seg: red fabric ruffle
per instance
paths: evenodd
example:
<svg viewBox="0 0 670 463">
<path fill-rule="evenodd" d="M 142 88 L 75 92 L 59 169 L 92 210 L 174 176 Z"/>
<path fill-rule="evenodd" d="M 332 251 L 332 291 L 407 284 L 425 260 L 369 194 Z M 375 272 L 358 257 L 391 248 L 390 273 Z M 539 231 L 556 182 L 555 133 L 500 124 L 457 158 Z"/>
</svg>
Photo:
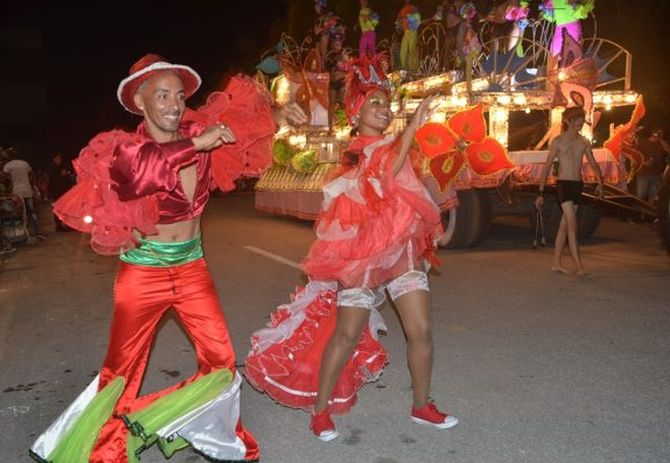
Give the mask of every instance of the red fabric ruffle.
<svg viewBox="0 0 670 463">
<path fill-rule="evenodd" d="M 187 111 L 184 119 L 197 121 L 206 126 L 221 122 L 226 124 L 232 131 L 237 139 L 236 143 L 222 146 L 212 151 L 212 171 L 217 186 L 225 192 L 234 189 L 234 181 L 241 177 L 257 177 L 272 164 L 272 142 L 276 127 L 272 112 L 272 101 L 268 92 L 250 77 L 239 75 L 232 78 L 223 92 L 214 92 L 208 98 L 206 104 L 195 111 Z"/>
<path fill-rule="evenodd" d="M 245 376 L 254 387 L 266 393 L 282 405 L 311 411 L 315 403 L 319 384 L 319 372 L 323 353 L 336 327 L 337 312 L 335 291 L 322 291 L 304 309 L 304 319 L 288 338 L 281 342 L 273 344 L 263 351 L 259 351 L 259 337 L 269 330 L 282 330 L 284 324 L 297 315 L 281 305 L 271 316 L 269 327 L 254 334 L 251 339 L 252 348 L 246 360 Z M 328 411 L 335 414 L 347 413 L 357 402 L 357 392 L 365 383 L 378 378 L 388 361 L 388 355 L 382 344 L 372 336 L 369 327 L 366 327 L 353 355 L 346 364 L 331 396 Z M 300 290 L 295 298 L 301 298 Z"/>
<path fill-rule="evenodd" d="M 122 143 L 136 143 L 142 140 L 139 135 L 117 130 L 98 134 L 80 153 L 79 157 L 73 162 L 78 178 L 78 183 L 54 204 L 54 213 L 67 225 L 79 231 L 91 234 L 91 247 L 98 253 L 104 255 L 118 255 L 120 248 L 131 246 L 134 242 L 132 230 L 136 229 L 148 235 L 157 233 L 155 226 L 159 219 L 158 199 L 153 195 L 130 201 L 121 201 L 112 187 L 110 176 L 110 167 L 115 147 Z"/>
<path fill-rule="evenodd" d="M 405 273 L 412 268 L 421 268 L 421 261 L 427 257 L 434 263 L 433 242 L 442 230 L 439 210 L 417 177 L 408 158 L 398 174 L 393 173 L 393 164 L 398 148 L 394 142 L 377 147 L 370 159 L 345 173 L 343 177 L 356 180 L 357 192 L 363 198 L 364 204 L 346 194 L 341 194 L 332 200 L 321 213 L 317 225 L 317 233 L 325 233 L 339 224 L 344 234 L 341 238 L 322 236 L 314 242 L 303 264 L 305 271 L 312 279 L 322 281 L 338 281 L 345 287 L 377 287 Z M 382 137 L 361 137 L 354 140 L 350 149 L 361 152 L 363 147 L 380 140 Z M 410 256 L 406 251 L 410 243 L 412 251 Z M 380 195 L 376 188 L 382 189 Z"/>
<path fill-rule="evenodd" d="M 152 139 L 141 124 L 136 134 L 116 130 L 99 134 L 83 149 L 74 164 L 78 177 L 78 183 L 54 204 L 54 212 L 69 226 L 77 230 L 91 234 L 91 246 L 98 254 L 109 255 L 118 254 L 122 248 L 132 247 L 134 243 L 133 229 L 137 229 L 143 236 L 158 233 L 155 226 L 160 220 L 158 191 L 139 198 L 121 201 L 113 187 L 117 184 L 110 178 L 110 170 L 116 149 L 120 145 L 138 149 Z M 218 187 L 224 190 L 234 189 L 234 181 L 241 176 L 256 176 L 271 164 L 271 143 L 275 129 L 269 93 L 249 77 L 238 76 L 233 78 L 224 91 L 212 94 L 205 105 L 197 111 L 187 109 L 182 123 L 183 137 L 197 136 L 208 126 L 222 121 L 231 128 L 237 139 L 236 144 L 222 146 L 211 153 L 211 175 L 209 162 L 203 164 L 203 176 L 214 179 Z M 205 188 L 200 188 L 198 211 L 205 207 L 210 186 L 208 182 Z M 176 182 L 176 175 L 171 184 Z"/>
</svg>

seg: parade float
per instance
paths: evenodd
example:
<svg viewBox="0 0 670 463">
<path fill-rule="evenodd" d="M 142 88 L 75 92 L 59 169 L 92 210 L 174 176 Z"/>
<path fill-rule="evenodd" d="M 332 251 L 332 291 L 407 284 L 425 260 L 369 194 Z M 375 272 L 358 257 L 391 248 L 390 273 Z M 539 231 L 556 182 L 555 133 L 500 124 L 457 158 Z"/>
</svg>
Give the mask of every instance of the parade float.
<svg viewBox="0 0 670 463">
<path fill-rule="evenodd" d="M 445 49 L 449 44 L 448 21 L 430 20 L 419 31 L 420 68 L 414 73 L 393 69 L 394 43 L 385 44 L 390 58 L 389 77 L 394 86 L 392 108 L 395 118 L 389 130 L 400 133 L 422 99 L 437 94 L 437 104 L 431 122 L 434 129 L 444 126 L 454 140 L 444 153 L 427 156 L 420 167 L 426 185 L 443 211 L 446 234 L 441 244 L 446 247 L 471 247 L 485 240 L 494 217 L 504 215 L 526 215 L 535 224 L 533 202 L 548 153 L 548 142 L 559 133 L 562 112 L 569 106 L 582 106 L 587 114 L 587 123 L 582 133 L 594 143 L 594 156 L 603 174 L 606 190 L 604 197 L 597 198 L 594 191 L 596 176 L 588 164 L 584 163 L 585 196 L 591 200 L 579 208 L 581 237 L 587 237 L 595 231 L 600 221 L 599 205 L 608 204 L 652 215 L 655 209 L 626 192 L 626 184 L 640 162 L 640 154 L 629 144 L 645 111 L 642 98 L 632 87 L 632 54 L 620 45 L 596 35 L 573 37 L 565 27 L 565 16 L 558 23 L 551 7 L 564 1 L 545 2 L 537 18 L 531 19 L 526 2 L 508 1 L 503 16 L 514 25 L 512 32 L 485 40 L 485 36 L 471 37 L 466 54 Z M 323 71 L 309 41 L 300 44 L 285 36 L 282 40 L 280 59 L 282 72 L 271 84 L 277 102 L 297 101 L 310 116 L 312 124 L 299 130 L 281 129 L 276 136 L 273 165 L 256 183 L 255 203 L 257 210 L 309 220 L 317 218 L 322 198 L 321 188 L 341 157 L 350 137 L 351 128 L 334 103 L 329 81 L 332 74 Z M 607 129 L 609 138 L 603 143 L 595 143 L 594 131 L 603 113 L 618 107 L 630 107 L 631 115 L 628 123 Z M 454 120 L 481 112 L 485 131 L 480 140 L 467 140 L 454 127 Z M 543 213 L 548 240 L 556 233 L 561 212 L 555 201 L 548 201 Z M 534 138 L 513 122 L 523 115 L 544 119 L 543 133 Z M 484 136 L 501 147 L 487 150 L 475 162 L 469 146 L 484 141 Z M 585 8 L 575 10 L 573 20 L 593 20 L 593 2 L 585 1 Z M 461 10 L 461 27 L 469 29 L 473 11 Z M 423 147 L 434 135 L 426 127 Z M 556 54 L 556 36 L 562 34 L 562 43 Z M 556 179 L 550 176 L 548 186 L 550 191 Z"/>
</svg>

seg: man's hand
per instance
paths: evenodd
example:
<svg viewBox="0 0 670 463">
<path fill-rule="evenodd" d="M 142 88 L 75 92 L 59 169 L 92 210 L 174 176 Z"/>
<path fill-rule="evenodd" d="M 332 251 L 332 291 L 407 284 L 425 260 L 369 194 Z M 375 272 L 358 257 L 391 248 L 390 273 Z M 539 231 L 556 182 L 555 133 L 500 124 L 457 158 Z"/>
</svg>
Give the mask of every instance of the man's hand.
<svg viewBox="0 0 670 463">
<path fill-rule="evenodd" d="M 191 138 L 196 151 L 210 151 L 220 146 L 225 143 L 230 144 L 236 142 L 236 138 L 232 131 L 228 127 L 223 124 L 217 124 L 207 128 L 201 135 Z"/>
<path fill-rule="evenodd" d="M 299 126 L 308 123 L 308 119 L 307 116 L 301 107 L 296 102 L 292 102 L 274 110 L 274 114 L 273 112 L 274 119 L 277 125 L 281 125 L 287 123 L 293 126 Z"/>
</svg>

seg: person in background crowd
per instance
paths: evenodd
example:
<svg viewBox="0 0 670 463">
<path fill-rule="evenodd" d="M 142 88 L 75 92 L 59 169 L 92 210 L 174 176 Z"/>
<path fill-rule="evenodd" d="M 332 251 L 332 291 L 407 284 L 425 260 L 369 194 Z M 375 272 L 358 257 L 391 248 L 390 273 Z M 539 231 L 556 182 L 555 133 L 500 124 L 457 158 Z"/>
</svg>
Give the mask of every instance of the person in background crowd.
<svg viewBox="0 0 670 463">
<path fill-rule="evenodd" d="M 640 138 L 638 144 L 638 150 L 642 153 L 643 157 L 642 165 L 637 173 L 636 182 L 636 196 L 645 201 L 652 202 L 656 199 L 659 190 L 661 186 L 663 173 L 666 167 L 668 155 L 670 154 L 670 146 L 664 138 L 662 130 L 657 129 L 647 133 L 648 136 Z"/>
<path fill-rule="evenodd" d="M 401 69 L 409 71 L 417 71 L 419 64 L 417 41 L 417 36 L 421 21 L 421 16 L 418 9 L 411 2 L 411 0 L 405 0 L 405 4 L 399 13 L 396 22 L 399 27 L 403 30 L 403 35 L 400 54 L 400 63 Z"/>
<path fill-rule="evenodd" d="M 6 202 L 12 200 L 6 196 L 11 195 L 11 182 L 9 176 L 3 173 L 2 169 L 8 160 L 4 148 L 0 148 L 0 255 L 4 255 L 12 253 L 16 251 L 5 233 L 5 227 L 4 214 L 8 205 L 11 211 L 11 205 Z"/>
<path fill-rule="evenodd" d="M 38 190 L 32 168 L 28 162 L 18 158 L 15 150 L 11 149 L 6 151 L 10 160 L 3 166 L 3 172 L 11 177 L 12 189 L 12 194 L 22 198 L 26 213 L 29 230 L 30 235 L 35 238 L 44 239 L 45 237 L 40 234 L 35 204 L 35 197 Z"/>
<path fill-rule="evenodd" d="M 343 43 L 345 39 L 346 28 L 341 19 L 331 11 L 327 10 L 327 0 L 315 0 L 315 12 L 317 16 L 316 24 L 314 26 L 314 33 L 317 38 L 317 48 L 320 58 L 322 67 L 325 67 L 327 56 L 332 47 L 333 43 L 339 41 Z"/>
<path fill-rule="evenodd" d="M 326 69 L 330 74 L 330 100 L 331 108 L 335 108 L 339 104 L 343 103 L 346 72 L 346 64 L 350 57 L 349 52 L 343 48 L 342 41 L 334 41 L 333 48 L 327 56 L 326 65 Z"/>
<path fill-rule="evenodd" d="M 562 212 L 562 216 L 558 232 L 556 237 L 552 270 L 556 272 L 567 274 L 571 272 L 562 266 L 561 260 L 564 248 L 567 244 L 576 266 L 577 275 L 586 275 L 580 254 L 577 238 L 578 231 L 577 214 L 577 209 L 582 200 L 583 183 L 582 176 L 582 168 L 585 157 L 596 173 L 598 180 L 597 194 L 601 197 L 603 190 L 603 175 L 593 155 L 590 141 L 580 134 L 585 121 L 585 114 L 582 108 L 573 107 L 564 111 L 562 121 L 562 133 L 551 142 L 550 151 L 543 169 L 542 178 L 539 188 L 540 194 L 536 201 L 536 205 L 540 210 L 544 203 L 543 191 L 550 171 L 555 160 L 559 160 L 559 167 L 556 186 L 559 206 Z"/>
<path fill-rule="evenodd" d="M 379 23 L 379 15 L 370 9 L 368 0 L 360 0 L 361 8 L 359 15 L 359 23 L 361 30 L 361 36 L 359 44 L 359 56 L 374 56 L 376 53 L 376 34 L 375 30 Z"/>
</svg>

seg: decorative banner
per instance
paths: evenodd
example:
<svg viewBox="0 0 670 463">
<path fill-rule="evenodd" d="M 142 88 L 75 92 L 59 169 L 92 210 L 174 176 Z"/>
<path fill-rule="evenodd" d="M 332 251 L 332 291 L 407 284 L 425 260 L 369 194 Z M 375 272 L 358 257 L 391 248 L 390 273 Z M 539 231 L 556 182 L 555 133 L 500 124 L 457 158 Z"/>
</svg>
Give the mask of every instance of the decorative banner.
<svg viewBox="0 0 670 463">
<path fill-rule="evenodd" d="M 629 136 L 623 143 L 622 152 L 623 156 L 630 161 L 630 169 L 629 174 L 627 179 L 627 183 L 630 183 L 633 179 L 642 165 L 644 157 L 642 153 L 635 148 L 635 144 L 633 142 L 633 137 Z"/>
<path fill-rule="evenodd" d="M 466 150 L 466 155 L 468 163 L 471 168 L 477 175 L 484 176 L 494 174 L 504 169 L 509 169 L 514 167 L 507 155 L 505 148 L 495 138 L 487 137 L 483 142 L 471 144 Z"/>
<path fill-rule="evenodd" d="M 470 143 L 476 143 L 481 142 L 485 139 L 487 129 L 482 105 L 477 105 L 473 107 L 459 112 L 450 117 L 447 124 L 450 129 L 461 138 Z"/>
<path fill-rule="evenodd" d="M 624 143 L 635 134 L 635 132 L 639 123 L 644 117 L 646 113 L 646 109 L 642 95 L 640 96 L 632 113 L 631 118 L 627 124 L 618 126 L 614 131 L 608 140 L 604 143 L 604 147 L 610 150 L 617 161 L 617 162 L 621 162 L 621 156 L 624 150 Z"/>
<path fill-rule="evenodd" d="M 429 160 L 429 170 L 436 179 L 442 191 L 446 190 L 460 172 L 466 165 L 478 175 L 483 176 L 491 175 L 513 167 L 505 148 L 498 140 L 486 136 L 486 127 L 482 104 L 454 114 L 446 123 L 427 123 L 416 132 L 416 139 L 421 151 Z"/>
<path fill-rule="evenodd" d="M 417 130 L 416 139 L 420 147 L 423 154 L 430 159 L 437 157 L 455 149 L 456 145 L 456 138 L 444 123 L 427 123 Z"/>
<path fill-rule="evenodd" d="M 457 151 L 452 151 L 433 158 L 430 162 L 430 171 L 437 181 L 442 191 L 446 191 L 465 165 L 465 158 L 461 152 Z"/>
<path fill-rule="evenodd" d="M 317 126 L 328 126 L 329 94 L 330 77 L 329 73 L 319 72 L 314 72 L 308 69 L 314 68 L 308 60 L 303 69 L 293 64 L 287 59 L 283 57 L 280 60 L 284 74 L 289 82 L 290 93 L 292 97 L 291 100 L 296 102 L 310 119 L 310 125 Z"/>
</svg>

